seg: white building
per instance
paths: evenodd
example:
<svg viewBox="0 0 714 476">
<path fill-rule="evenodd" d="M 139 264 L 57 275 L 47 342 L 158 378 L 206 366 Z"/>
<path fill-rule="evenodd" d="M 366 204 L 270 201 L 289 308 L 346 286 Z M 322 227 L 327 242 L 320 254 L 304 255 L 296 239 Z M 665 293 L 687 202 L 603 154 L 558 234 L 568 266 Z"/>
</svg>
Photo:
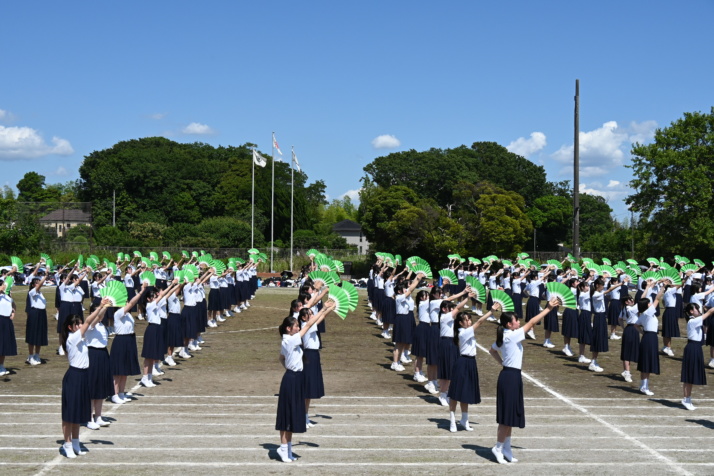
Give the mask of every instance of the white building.
<svg viewBox="0 0 714 476">
<path fill-rule="evenodd" d="M 342 237 L 346 240 L 348 245 L 352 245 L 356 246 L 359 254 L 361 255 L 366 253 L 369 247 L 369 243 L 362 233 L 362 229 L 360 224 L 351 220 L 347 219 L 337 223 L 333 227 L 333 232 Z"/>
</svg>

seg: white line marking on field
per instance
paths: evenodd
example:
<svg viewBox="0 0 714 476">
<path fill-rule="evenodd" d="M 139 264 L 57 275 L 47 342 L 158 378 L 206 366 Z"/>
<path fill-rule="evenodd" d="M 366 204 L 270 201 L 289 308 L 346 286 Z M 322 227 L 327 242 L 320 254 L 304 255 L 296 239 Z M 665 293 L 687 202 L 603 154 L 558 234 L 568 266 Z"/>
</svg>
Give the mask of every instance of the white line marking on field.
<svg viewBox="0 0 714 476">
<path fill-rule="evenodd" d="M 586 408 L 576 403 L 523 371 L 521 375 L 536 386 L 549 393 L 569 406 L 581 412 L 612 431 L 616 433 L 630 442 L 633 443 L 673 469 L 680 474 L 691 476 L 691 473 L 686 470 L 676 462 L 660 453 L 656 450 L 650 447 L 638 439 L 628 434 L 622 430 L 616 425 L 608 422 L 601 417 L 592 413 Z M 488 349 L 477 343 L 476 345 L 483 351 L 489 353 Z M 623 418 L 619 415 L 618 418 Z"/>
<path fill-rule="evenodd" d="M 72 461 L 72 467 L 83 466 L 94 466 L 111 467 L 124 466 L 128 467 L 135 466 L 147 467 L 154 466 L 173 467 L 177 466 L 188 467 L 208 467 L 212 468 L 231 467 L 244 467 L 248 466 L 255 467 L 270 466 L 276 468 L 285 468 L 284 464 L 278 461 L 273 460 L 264 462 L 187 462 L 183 461 L 157 462 L 148 461 L 92 462 Z M 305 462 L 298 463 L 300 467 L 351 467 L 355 466 L 364 467 L 418 467 L 423 468 L 426 463 L 431 467 L 471 467 L 480 466 L 494 468 L 494 461 L 471 462 L 415 462 L 411 463 L 385 462 L 356 462 L 352 463 L 322 462 L 311 463 Z M 623 467 L 627 466 L 640 467 L 657 465 L 662 463 L 642 461 L 644 462 L 576 462 L 567 463 L 569 467 L 583 466 L 602 467 Z M 539 462 L 535 463 L 519 462 L 518 467 L 562 467 L 564 463 L 560 462 Z M 37 466 L 37 463 L 14 463 L 0 462 L 0 466 Z M 712 467 L 714 463 L 683 463 L 690 466 Z"/>
</svg>

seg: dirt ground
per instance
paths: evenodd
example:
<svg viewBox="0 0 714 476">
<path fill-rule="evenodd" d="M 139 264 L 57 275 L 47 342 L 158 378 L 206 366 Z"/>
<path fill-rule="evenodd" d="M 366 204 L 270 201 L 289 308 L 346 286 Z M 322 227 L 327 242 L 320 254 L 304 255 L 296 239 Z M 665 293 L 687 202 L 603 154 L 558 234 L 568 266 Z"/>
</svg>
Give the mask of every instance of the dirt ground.
<svg viewBox="0 0 714 476">
<path fill-rule="evenodd" d="M 280 288 L 261 289 L 249 311 L 237 315 L 205 334 L 206 344 L 189 360 L 177 359 L 177 367 L 164 367 L 165 375 L 156 379 L 158 386 L 149 390 L 138 386 L 139 377 L 131 377 L 126 388 L 133 388 L 134 400 L 124 405 L 104 404 L 104 414 L 113 424 L 94 432 L 83 427 L 80 438 L 90 453 L 71 461 L 61 456 L 60 390 L 67 359 L 56 355 L 55 321 L 50 318 L 50 347 L 42 350 L 43 366 L 26 365 L 24 290 L 18 288 L 14 295 L 19 311 L 15 324 L 19 355 L 5 360 L 11 374 L 0 379 L 0 474 L 26 475 L 76 474 L 77 470 L 98 474 L 165 475 L 188 471 L 215 474 L 279 474 L 309 471 L 315 474 L 489 474 L 714 474 L 714 459 L 708 449 L 714 442 L 714 397 L 710 387 L 694 387 L 693 400 L 697 410 L 688 412 L 681 407 L 680 365 L 685 339 L 674 339 L 675 358 L 661 356 L 662 375 L 651 377 L 652 398 L 638 393 L 639 375 L 633 371 L 634 383 L 625 383 L 620 374 L 619 341 L 610 341 L 611 348 L 598 359 L 605 372 L 596 374 L 562 354 L 562 338 L 554 334 L 555 349 L 542 348 L 542 325 L 535 330 L 539 340 L 525 342 L 524 373 L 527 427 L 513 431 L 513 447 L 519 462 L 505 466 L 496 464 L 489 450 L 495 443 L 495 391 L 499 365 L 481 348 L 477 355 L 483 403 L 471 406 L 469 416 L 474 432 L 448 432 L 448 412 L 412 378 L 412 369 L 399 373 L 389 369 L 392 347 L 369 318 L 365 300 L 345 320 L 329 315 L 321 353 L 327 397 L 313 402 L 309 415 L 318 425 L 292 438 L 298 461 L 288 464 L 277 461 L 278 432 L 274 430 L 276 397 L 283 370 L 278 361 L 280 342 L 277 328 L 297 290 Z M 476 332 L 479 345 L 487 349 L 495 339 L 495 323 L 486 323 Z M 138 320 L 136 325 L 139 347 L 146 323 Z M 714 382 L 714 369 L 707 369 L 708 379 Z"/>
</svg>

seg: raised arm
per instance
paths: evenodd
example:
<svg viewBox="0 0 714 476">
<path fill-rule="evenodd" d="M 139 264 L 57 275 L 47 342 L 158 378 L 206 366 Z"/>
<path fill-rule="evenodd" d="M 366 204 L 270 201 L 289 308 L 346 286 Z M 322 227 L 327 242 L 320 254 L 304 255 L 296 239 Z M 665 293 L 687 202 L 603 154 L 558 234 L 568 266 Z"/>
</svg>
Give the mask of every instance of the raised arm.
<svg viewBox="0 0 714 476">
<path fill-rule="evenodd" d="M 303 337 L 310 327 L 322 321 L 335 307 L 335 302 L 331 301 L 326 302 L 322 309 L 316 314 L 311 317 L 304 326 L 300 329 L 299 333 L 300 337 Z"/>
<path fill-rule="evenodd" d="M 558 298 L 552 298 L 548 303 L 545 309 L 522 326 L 524 333 L 526 333 L 530 330 L 541 320 L 554 308 L 556 308 L 559 306 L 560 302 Z"/>
</svg>

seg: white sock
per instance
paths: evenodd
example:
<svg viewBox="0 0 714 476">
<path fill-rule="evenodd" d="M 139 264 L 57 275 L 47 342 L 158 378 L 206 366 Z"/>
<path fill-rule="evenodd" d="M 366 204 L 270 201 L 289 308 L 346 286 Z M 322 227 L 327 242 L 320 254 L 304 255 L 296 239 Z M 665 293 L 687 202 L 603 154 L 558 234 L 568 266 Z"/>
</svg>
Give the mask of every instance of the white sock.
<svg viewBox="0 0 714 476">
<path fill-rule="evenodd" d="M 462 412 L 461 421 L 464 422 L 468 423 L 468 420 L 469 416 L 468 412 Z"/>
<path fill-rule="evenodd" d="M 498 442 L 497 440 L 495 448 L 496 446 L 497 451 L 502 452 L 503 450 L 504 443 L 502 442 Z"/>
<path fill-rule="evenodd" d="M 72 438 L 71 443 L 72 449 L 73 449 L 75 453 L 79 453 L 81 451 L 80 446 L 80 442 L 78 438 L 76 439 Z"/>
<path fill-rule="evenodd" d="M 288 443 L 287 444 L 287 449 L 289 458 L 293 459 L 292 448 L 292 443 L 290 442 Z"/>
<path fill-rule="evenodd" d="M 450 420 L 451 422 L 455 422 L 455 413 L 454 411 L 450 411 Z"/>
</svg>

